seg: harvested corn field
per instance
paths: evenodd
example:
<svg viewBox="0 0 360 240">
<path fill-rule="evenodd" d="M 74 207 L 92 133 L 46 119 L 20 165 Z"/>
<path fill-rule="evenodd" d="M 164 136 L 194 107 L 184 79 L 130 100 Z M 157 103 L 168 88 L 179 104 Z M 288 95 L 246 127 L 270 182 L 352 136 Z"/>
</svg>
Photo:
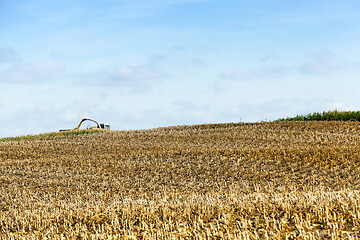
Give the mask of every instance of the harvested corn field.
<svg viewBox="0 0 360 240">
<path fill-rule="evenodd" d="M 266 122 L 259 123 L 216 124 L 173 127 L 134 131 L 100 131 L 89 134 L 67 136 L 54 134 L 28 140 L 0 142 L 0 239 L 356 239 L 360 237 L 360 122 Z"/>
</svg>

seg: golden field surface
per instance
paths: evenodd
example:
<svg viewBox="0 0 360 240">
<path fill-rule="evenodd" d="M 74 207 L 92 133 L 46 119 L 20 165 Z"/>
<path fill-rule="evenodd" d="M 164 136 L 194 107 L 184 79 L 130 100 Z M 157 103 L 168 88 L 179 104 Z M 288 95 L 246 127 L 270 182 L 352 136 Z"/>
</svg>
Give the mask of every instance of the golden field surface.
<svg viewBox="0 0 360 240">
<path fill-rule="evenodd" d="M 360 122 L 264 122 L 259 123 L 239 123 L 184 126 L 132 131 L 100 131 L 89 134 L 64 136 L 60 134 L 44 135 L 31 140 L 26 139 L 0 142 L 0 239 L 360 239 Z"/>
</svg>

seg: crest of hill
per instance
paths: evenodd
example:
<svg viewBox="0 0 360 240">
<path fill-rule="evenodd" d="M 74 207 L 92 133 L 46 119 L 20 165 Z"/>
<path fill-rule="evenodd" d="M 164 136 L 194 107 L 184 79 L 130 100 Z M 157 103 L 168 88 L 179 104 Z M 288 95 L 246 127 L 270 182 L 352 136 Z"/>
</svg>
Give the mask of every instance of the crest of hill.
<svg viewBox="0 0 360 240">
<path fill-rule="evenodd" d="M 220 129 L 229 128 L 240 125 L 245 124 L 245 123 L 218 123 L 216 124 L 210 124 L 188 125 L 184 125 L 164 127 L 155 128 L 151 129 L 133 130 L 113 130 L 93 129 L 75 130 L 69 131 L 53 132 L 45 133 L 34 135 L 26 135 L 22 136 L 1 138 L 0 142 L 18 141 L 27 140 L 37 140 L 56 139 L 71 138 L 84 135 L 93 135 L 93 134 L 106 136 L 108 134 L 112 135 L 115 134 L 127 133 L 132 134 L 150 133 L 159 132 L 185 131 L 207 130 L 216 129 Z M 252 125 L 258 123 L 246 123 Z"/>
<path fill-rule="evenodd" d="M 273 122 L 258 122 L 246 123 L 242 122 L 236 123 L 217 123 L 209 124 L 187 125 L 183 125 L 137 130 L 114 130 L 90 129 L 44 133 L 35 135 L 31 135 L 12 137 L 1 138 L 0 142 L 20 141 L 27 140 L 45 140 L 50 139 L 54 140 L 57 139 L 86 138 L 86 136 L 98 136 L 100 135 L 104 137 L 118 134 L 122 135 L 127 134 L 131 135 L 165 133 L 192 134 L 203 133 L 226 132 L 241 128 L 245 129 L 250 128 L 264 128 L 270 127 L 272 128 L 277 126 L 283 128 L 293 126 L 290 124 L 286 124 L 285 122 L 327 121 L 360 121 L 360 112 L 339 112 L 335 110 L 321 113 L 314 113 L 306 115 L 298 115 L 294 117 L 281 118 Z M 313 127 L 319 125 L 305 125 L 308 127 L 312 126 Z"/>
<path fill-rule="evenodd" d="M 191 179 L 191 175 L 203 178 L 199 174 L 205 174 L 207 181 L 212 178 L 211 183 L 224 182 L 238 182 L 244 180 L 255 183 L 262 182 L 281 184 L 283 180 L 294 181 L 295 185 L 301 188 L 305 186 L 311 188 L 320 177 L 327 179 L 326 186 L 335 189 L 352 186 L 360 189 L 360 175 L 358 143 L 360 142 L 360 122 L 322 121 L 302 121 L 288 122 L 279 122 L 208 124 L 188 126 L 178 126 L 141 130 L 124 131 L 90 130 L 75 132 L 51 133 L 9 140 L 0 144 L 0 158 L 9 161 L 25 161 L 34 163 L 47 162 L 57 163 L 63 161 L 78 165 L 82 169 L 82 163 L 90 163 L 110 171 L 116 171 L 110 165 L 118 168 L 129 161 L 133 164 L 142 168 L 148 169 L 150 175 L 156 174 L 163 175 L 162 165 L 166 165 L 169 171 L 178 172 L 183 179 Z M 193 174 L 189 175 L 180 172 L 181 169 L 187 169 Z M 186 187 L 185 181 L 179 179 L 181 187 Z M 129 173 L 137 175 L 138 173 L 131 171 Z M 139 173 L 144 174 L 143 169 Z"/>
</svg>

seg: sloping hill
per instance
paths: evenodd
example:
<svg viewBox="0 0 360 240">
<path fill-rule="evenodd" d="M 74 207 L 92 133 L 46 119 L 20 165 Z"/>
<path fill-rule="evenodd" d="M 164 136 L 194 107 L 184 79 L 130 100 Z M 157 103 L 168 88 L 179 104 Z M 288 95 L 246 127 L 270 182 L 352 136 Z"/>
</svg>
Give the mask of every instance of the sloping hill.
<svg viewBox="0 0 360 240">
<path fill-rule="evenodd" d="M 260 123 L 216 124 L 172 127 L 137 131 L 101 131 L 90 134 L 70 135 L 55 134 L 29 139 L 0 142 L 0 236 L 4 238 L 20 238 L 79 239 L 118 239 L 131 238 L 135 239 L 206 238 L 252 239 L 263 238 L 341 238 L 360 237 L 360 147 L 360 122 L 268 122 Z"/>
</svg>

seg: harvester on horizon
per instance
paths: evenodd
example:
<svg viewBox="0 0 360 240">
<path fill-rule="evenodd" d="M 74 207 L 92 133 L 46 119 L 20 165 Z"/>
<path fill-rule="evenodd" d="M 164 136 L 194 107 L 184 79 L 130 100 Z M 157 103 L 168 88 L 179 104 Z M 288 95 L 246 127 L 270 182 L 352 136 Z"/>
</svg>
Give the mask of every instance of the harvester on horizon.
<svg viewBox="0 0 360 240">
<path fill-rule="evenodd" d="M 85 129 L 108 129 L 109 131 L 110 127 L 110 124 L 100 123 L 100 124 L 96 121 L 92 119 L 87 118 L 83 118 L 80 122 L 76 128 L 72 129 L 62 129 L 59 131 L 74 131 L 79 130 L 82 124 L 86 121 L 90 121 L 95 123 L 97 125 L 92 127 L 89 126 Z"/>
</svg>

